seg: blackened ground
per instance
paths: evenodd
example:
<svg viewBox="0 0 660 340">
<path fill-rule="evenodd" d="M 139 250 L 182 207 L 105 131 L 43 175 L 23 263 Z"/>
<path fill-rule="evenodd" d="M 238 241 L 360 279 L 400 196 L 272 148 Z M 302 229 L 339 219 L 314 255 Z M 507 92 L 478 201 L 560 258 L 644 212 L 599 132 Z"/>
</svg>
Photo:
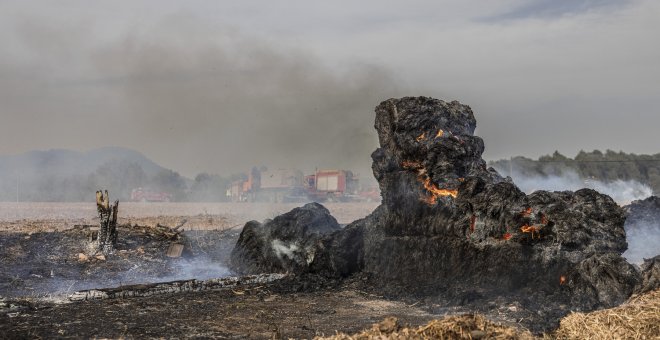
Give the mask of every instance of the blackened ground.
<svg viewBox="0 0 660 340">
<path fill-rule="evenodd" d="M 354 332 L 364 329 L 388 316 L 395 316 L 404 322 L 416 326 L 438 317 L 403 302 L 389 301 L 350 289 L 329 289 L 292 292 L 297 286 L 283 287 L 277 284 L 248 286 L 218 291 L 190 293 L 142 298 L 108 300 L 57 305 L 53 304 L 41 304 L 28 306 L 12 313 L 0 313 L 0 338 L 166 338 L 189 338 L 193 337 L 218 338 L 266 339 L 276 336 L 284 338 L 311 338 L 317 335 L 333 335 L 335 331 Z"/>
<path fill-rule="evenodd" d="M 125 284 L 195 278 L 201 279 L 228 275 L 227 260 L 232 246 L 238 236 L 238 231 L 232 230 L 187 231 L 180 236 L 166 227 L 158 228 L 126 225 L 120 227 L 117 249 L 114 253 L 103 257 L 96 253 L 93 242 L 89 242 L 90 226 L 81 226 L 60 232 L 14 233 L 10 232 L 0 232 L 0 296 L 10 297 L 23 296 L 41 297 L 66 294 L 85 289 L 117 286 Z M 183 257 L 173 258 L 165 256 L 171 243 L 180 243 L 184 245 Z"/>
</svg>

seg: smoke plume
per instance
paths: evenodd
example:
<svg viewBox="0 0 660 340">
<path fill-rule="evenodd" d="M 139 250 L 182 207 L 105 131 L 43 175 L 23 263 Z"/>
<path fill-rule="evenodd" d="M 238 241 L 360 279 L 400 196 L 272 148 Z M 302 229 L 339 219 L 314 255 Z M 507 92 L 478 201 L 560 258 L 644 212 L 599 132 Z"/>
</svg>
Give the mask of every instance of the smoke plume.
<svg viewBox="0 0 660 340">
<path fill-rule="evenodd" d="M 398 94 L 402 87 L 392 74 L 377 65 L 349 61 L 335 65 L 328 65 L 306 50 L 280 45 L 227 28 L 201 23 L 186 15 L 170 15 L 152 26 L 131 27 L 123 35 L 102 39 L 84 34 L 85 28 L 47 21 L 24 21 L 17 29 L 17 38 L 21 48 L 0 59 L 0 88 L 6 114 L 13 124 L 12 130 L 0 129 L 11 138 L 32 130 L 31 139 L 24 144 L 40 149 L 56 147 L 80 149 L 114 145 L 136 149 L 166 167 L 174 169 L 191 178 L 201 172 L 225 174 L 246 170 L 255 165 L 308 169 L 321 168 L 340 168 L 353 169 L 370 176 L 370 154 L 378 144 L 373 129 L 373 104 Z M 71 133 L 71 123 L 76 125 L 76 133 Z M 38 121 L 43 127 L 31 126 Z"/>
<path fill-rule="evenodd" d="M 628 243 L 628 250 L 622 255 L 631 263 L 641 265 L 644 261 L 644 259 L 650 259 L 660 254 L 660 224 L 642 223 L 626 223 L 626 236 Z"/>
<path fill-rule="evenodd" d="M 591 179 L 583 179 L 576 173 L 572 171 L 564 171 L 559 175 L 537 176 L 528 176 L 518 171 L 514 168 L 512 172 L 507 169 L 496 169 L 503 174 L 509 174 L 517 186 L 523 191 L 527 193 L 531 193 L 538 190 L 559 191 L 569 190 L 574 191 L 584 188 L 590 188 L 607 195 L 611 197 L 620 205 L 626 205 L 631 203 L 632 201 L 647 198 L 653 194 L 652 189 L 647 185 L 634 180 L 616 180 L 611 182 L 607 182 Z"/>
</svg>

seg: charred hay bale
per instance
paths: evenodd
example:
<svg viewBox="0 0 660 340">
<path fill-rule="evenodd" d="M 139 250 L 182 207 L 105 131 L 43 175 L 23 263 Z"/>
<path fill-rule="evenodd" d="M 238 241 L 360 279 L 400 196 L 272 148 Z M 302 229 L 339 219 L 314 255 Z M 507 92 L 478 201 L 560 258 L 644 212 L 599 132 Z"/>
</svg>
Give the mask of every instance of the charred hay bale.
<svg viewBox="0 0 660 340">
<path fill-rule="evenodd" d="M 318 203 L 309 203 L 302 207 L 296 208 L 289 212 L 262 223 L 251 221 L 245 225 L 231 254 L 230 265 L 233 271 L 243 274 L 251 274 L 285 272 L 301 272 L 305 270 L 314 258 L 317 251 L 317 244 L 321 236 L 337 231 L 340 227 L 335 218 L 331 216 L 328 210 Z"/>
<path fill-rule="evenodd" d="M 559 293 L 564 301 L 571 301 L 572 288 L 565 286 L 567 277 L 581 270 L 591 269 L 596 278 L 578 281 L 585 286 L 573 291 L 589 295 L 581 307 L 593 308 L 597 305 L 609 306 L 628 297 L 639 276 L 619 255 L 627 248 L 624 227 L 625 213 L 610 197 L 588 189 L 571 192 L 538 192 L 527 196 L 512 183 L 486 167 L 481 155 L 484 142 L 473 134 L 477 122 L 470 108 L 457 102 L 449 103 L 435 99 L 406 97 L 383 102 L 376 109 L 376 122 L 381 148 L 372 154 L 374 174 L 379 181 L 383 195 L 383 207 L 365 220 L 364 253 L 364 269 L 390 292 L 407 291 L 431 292 L 458 286 L 475 287 L 512 291 L 533 285 L 540 290 Z M 621 285 L 608 279 L 609 272 L 620 272 Z"/>
<path fill-rule="evenodd" d="M 487 291 L 498 294 L 534 293 L 551 308 L 561 305 L 581 310 L 612 306 L 626 299 L 640 280 L 640 274 L 620 256 L 627 247 L 624 228 L 625 212 L 610 197 L 588 189 L 571 192 L 553 192 L 539 191 L 527 196 L 507 178 L 488 168 L 481 156 L 484 149 L 483 139 L 473 135 L 477 123 L 468 105 L 423 97 L 406 97 L 384 101 L 377 107 L 375 124 L 381 147 L 372 153 L 374 175 L 381 189 L 383 202 L 371 215 L 338 231 L 310 238 L 298 229 L 285 242 L 296 247 L 282 265 L 282 251 L 277 255 L 271 234 L 275 230 L 273 222 L 248 224 L 235 251 L 236 267 L 255 271 L 278 270 L 311 271 L 325 275 L 346 276 L 359 271 L 371 279 L 371 285 L 389 294 L 433 294 L 471 290 Z M 300 224 L 291 220 L 299 217 L 291 212 L 284 215 L 283 224 Z"/>
<path fill-rule="evenodd" d="M 640 285 L 636 289 L 635 293 L 642 294 L 654 290 L 660 289 L 660 254 L 651 259 L 646 259 L 644 263 L 641 268 L 642 272 Z"/>
<path fill-rule="evenodd" d="M 566 285 L 572 296 L 574 304 L 584 306 L 585 309 L 595 309 L 601 307 L 612 307 L 621 304 L 631 296 L 636 286 L 640 284 L 640 278 L 636 269 L 623 258 L 614 253 L 602 253 L 591 257 L 579 263 L 571 272 L 567 277 Z"/>
</svg>

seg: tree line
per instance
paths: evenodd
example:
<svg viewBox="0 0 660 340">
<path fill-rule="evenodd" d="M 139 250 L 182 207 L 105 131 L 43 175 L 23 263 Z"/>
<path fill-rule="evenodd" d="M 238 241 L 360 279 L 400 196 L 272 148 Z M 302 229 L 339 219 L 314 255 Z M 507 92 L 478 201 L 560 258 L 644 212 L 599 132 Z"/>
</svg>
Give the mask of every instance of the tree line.
<svg viewBox="0 0 660 340">
<path fill-rule="evenodd" d="M 634 180 L 649 186 L 657 196 L 660 191 L 660 154 L 648 155 L 638 155 L 633 153 L 617 152 L 610 150 L 603 152 L 595 150 L 591 152 L 580 151 L 574 158 L 567 157 L 556 151 L 551 155 L 545 155 L 536 160 L 520 156 L 489 162 L 489 165 L 494 167 L 504 175 L 509 175 L 512 170 L 524 176 L 560 176 L 568 172 L 574 172 L 584 179 L 593 179 L 605 182 L 609 182 L 617 180 Z"/>
<path fill-rule="evenodd" d="M 6 178 L 0 181 L 0 201 L 25 201 L 44 202 L 67 201 L 71 202 L 88 201 L 94 201 L 96 190 L 107 189 L 113 200 L 130 201 L 132 190 L 140 188 L 157 192 L 164 192 L 172 195 L 172 201 L 203 201 L 220 202 L 230 200 L 225 194 L 232 182 L 244 175 L 238 174 L 225 177 L 216 174 L 200 173 L 193 179 L 187 179 L 176 172 L 168 169 L 163 169 L 151 175 L 147 174 L 139 163 L 123 160 L 105 163 L 89 174 L 53 175 L 45 171 L 35 176 L 14 178 Z"/>
</svg>

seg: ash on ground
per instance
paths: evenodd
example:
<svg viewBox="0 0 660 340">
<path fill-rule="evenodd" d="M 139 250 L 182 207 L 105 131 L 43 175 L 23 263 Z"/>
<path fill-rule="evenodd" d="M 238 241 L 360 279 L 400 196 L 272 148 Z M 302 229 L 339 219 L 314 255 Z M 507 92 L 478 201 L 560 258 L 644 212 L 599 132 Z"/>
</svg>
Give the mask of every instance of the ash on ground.
<svg viewBox="0 0 660 340">
<path fill-rule="evenodd" d="M 104 255 L 96 250 L 95 243 L 90 241 L 90 236 L 96 227 L 83 225 L 59 232 L 16 233 L 6 232 L 0 233 L 0 260 L 3 269 L 0 273 L 0 296 L 11 297 L 27 296 L 38 297 L 67 295 L 76 291 L 95 288 L 113 287 L 133 284 L 190 279 L 204 279 L 229 276 L 227 261 L 231 247 L 238 236 L 239 230 L 195 230 L 178 232 L 165 226 L 152 226 L 124 225 L 119 227 L 119 236 L 116 250 L 112 254 Z M 169 257 L 168 252 L 174 244 L 183 251 L 175 257 Z"/>
</svg>

